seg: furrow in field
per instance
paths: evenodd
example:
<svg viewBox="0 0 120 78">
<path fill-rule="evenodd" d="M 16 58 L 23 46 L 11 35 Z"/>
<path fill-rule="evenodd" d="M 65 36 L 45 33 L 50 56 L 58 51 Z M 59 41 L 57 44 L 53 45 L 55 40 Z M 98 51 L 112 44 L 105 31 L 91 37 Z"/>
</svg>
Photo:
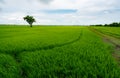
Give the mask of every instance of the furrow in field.
<svg viewBox="0 0 120 78">
<path fill-rule="evenodd" d="M 53 49 L 57 47 L 60 47 L 71 44 L 75 42 L 76 42 L 81 39 L 82 35 L 82 31 L 81 30 L 80 34 L 77 39 L 75 39 L 71 41 L 60 44 L 50 45 L 43 47 L 31 50 L 21 50 L 23 51 L 16 53 L 15 51 L 14 54 L 12 54 L 15 58 L 16 60 L 17 58 L 17 57 L 20 53 L 25 52 L 33 52 L 42 50 L 46 50 Z"/>
<path fill-rule="evenodd" d="M 65 35 L 61 37 L 58 33 L 57 35 L 55 32 L 56 36 L 60 36 L 60 39 L 55 39 L 57 40 L 55 41 L 60 40 L 65 37 L 68 38 L 63 42 L 65 43 L 62 42 L 52 48 L 45 49 L 39 50 L 38 48 L 36 52 L 35 47 L 33 51 L 35 52 L 29 51 L 25 51 L 17 53 L 16 54 L 16 56 L 10 56 L 10 53 L 8 53 L 9 55 L 7 56 L 7 53 L 0 56 L 0 70 L 2 67 L 3 72 L 0 71 L 0 75 L 4 75 L 2 76 L 0 76 L 0 78 L 90 78 L 88 77 L 95 78 L 119 78 L 119 74 L 120 74 L 119 68 L 117 65 L 117 64 L 110 53 L 111 51 L 112 50 L 108 48 L 111 47 L 107 44 L 105 44 L 97 34 L 91 31 L 86 28 L 83 28 L 82 31 L 80 30 L 73 32 L 73 34 L 69 34 L 70 33 L 69 31 L 67 35 L 66 32 L 62 33 L 61 35 Z M 16 53 L 17 52 L 17 50 L 20 48 L 16 48 Z M 50 38 L 46 36 L 48 39 Z M 80 37 L 79 35 L 80 32 Z M 76 34 L 78 35 L 73 35 Z M 70 36 L 72 37 L 67 37 Z"/>
<path fill-rule="evenodd" d="M 21 78 L 27 78 L 27 75 L 25 70 L 20 66 L 21 62 L 21 59 L 19 59 L 19 55 L 24 52 L 29 52 L 27 53 L 32 52 L 34 52 L 42 50 L 48 50 L 53 49 L 57 47 L 60 47 L 72 44 L 80 40 L 82 36 L 82 31 L 80 31 L 80 35 L 78 34 L 79 35 L 77 38 L 77 36 L 74 38 L 70 39 L 70 40 L 63 43 L 58 44 L 60 43 L 56 44 L 50 45 L 43 47 L 36 48 L 32 49 L 27 49 L 17 50 L 17 49 L 12 51 L 8 50 L 9 51 L 3 51 L 5 52 L 1 51 L 4 52 L 0 54 L 7 55 L 12 58 L 12 61 L 13 59 L 16 65 L 17 68 L 17 65 L 19 70 L 15 69 L 17 70 L 17 72 Z M 16 78 L 18 78 L 17 76 Z M 75 40 L 75 38 L 76 38 L 76 39 Z M 11 53 L 12 52 L 14 53 Z"/>
<path fill-rule="evenodd" d="M 101 36 L 101 38 L 102 36 L 104 41 L 109 43 L 113 45 L 115 48 L 114 47 L 114 52 L 112 53 L 113 57 L 117 60 L 119 65 L 120 65 L 120 54 L 118 53 L 120 50 L 120 39 L 117 38 L 111 35 L 106 34 L 94 28 L 89 27 L 89 30 Z"/>
<path fill-rule="evenodd" d="M 15 52 L 14 57 L 17 63 L 20 63 L 21 60 L 18 58 L 19 54 L 25 52 L 33 52 L 43 50 L 48 50 L 58 47 L 62 47 L 63 46 L 72 44 L 80 40 L 82 36 L 82 30 L 81 32 L 77 39 L 73 40 L 72 41 L 61 44 L 51 45 L 45 47 L 32 50 L 29 51 L 29 50 L 18 53 L 16 53 Z M 26 71 L 25 73 L 24 69 L 21 68 L 21 76 L 22 78 L 26 78 L 27 76 Z"/>
<path fill-rule="evenodd" d="M 92 32 L 85 28 L 83 31 L 82 38 L 76 42 L 75 43 L 60 47 L 48 50 L 42 51 L 21 53 L 19 56 L 21 67 L 23 71 L 22 77 L 26 78 L 30 78 L 31 76 L 35 78 L 50 78 L 48 77 L 55 78 L 90 78 L 88 77 L 95 78 L 119 78 L 119 68 L 116 63 L 112 57 L 110 53 L 111 49 L 108 49 L 109 45 L 108 44 L 104 44 L 100 37 L 96 34 Z M 107 76 L 106 74 L 107 72 Z M 37 72 L 39 73 L 36 73 Z"/>
</svg>

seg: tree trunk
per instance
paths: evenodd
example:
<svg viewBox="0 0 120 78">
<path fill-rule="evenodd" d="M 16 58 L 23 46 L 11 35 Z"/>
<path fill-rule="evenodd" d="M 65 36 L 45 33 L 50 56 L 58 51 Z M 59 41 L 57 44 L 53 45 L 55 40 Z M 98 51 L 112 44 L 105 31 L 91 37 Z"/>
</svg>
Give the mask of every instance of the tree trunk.
<svg viewBox="0 0 120 78">
<path fill-rule="evenodd" d="M 32 24 L 30 24 L 30 27 L 32 27 Z"/>
</svg>

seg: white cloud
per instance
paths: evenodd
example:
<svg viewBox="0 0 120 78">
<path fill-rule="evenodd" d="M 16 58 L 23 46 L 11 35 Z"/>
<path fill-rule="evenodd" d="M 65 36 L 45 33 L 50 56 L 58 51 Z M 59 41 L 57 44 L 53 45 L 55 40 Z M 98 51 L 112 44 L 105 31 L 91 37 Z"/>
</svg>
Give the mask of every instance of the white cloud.
<svg viewBox="0 0 120 78">
<path fill-rule="evenodd" d="M 35 24 L 69 24 L 91 24 L 104 23 L 108 23 L 116 21 L 120 21 L 120 18 L 118 18 L 120 11 L 119 12 L 120 5 L 118 5 L 120 1 L 118 0 L 108 0 L 110 1 L 102 0 L 68 0 L 4 0 L 4 3 L 1 2 L 0 4 L 0 8 L 2 9 L 0 13 L 1 14 L 0 19 L 1 17 L 0 23 L 5 23 L 22 24 L 27 24 L 22 18 L 26 15 L 31 15 L 35 17 L 37 21 Z M 45 13 L 42 11 L 47 10 L 58 10 L 60 9 L 66 9 L 77 10 L 77 12 L 73 13 L 66 14 L 58 13 L 59 14 Z"/>
</svg>

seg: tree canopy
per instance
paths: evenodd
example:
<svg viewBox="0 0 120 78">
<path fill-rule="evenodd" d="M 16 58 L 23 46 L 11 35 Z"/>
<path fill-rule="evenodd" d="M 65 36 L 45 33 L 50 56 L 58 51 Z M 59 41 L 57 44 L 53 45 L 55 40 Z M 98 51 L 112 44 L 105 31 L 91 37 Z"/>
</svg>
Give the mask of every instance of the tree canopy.
<svg viewBox="0 0 120 78">
<path fill-rule="evenodd" d="M 34 18 L 32 17 L 34 16 L 30 16 L 28 15 L 23 18 L 23 19 L 27 21 L 30 25 L 31 28 L 34 21 L 35 22 L 36 22 Z"/>
</svg>

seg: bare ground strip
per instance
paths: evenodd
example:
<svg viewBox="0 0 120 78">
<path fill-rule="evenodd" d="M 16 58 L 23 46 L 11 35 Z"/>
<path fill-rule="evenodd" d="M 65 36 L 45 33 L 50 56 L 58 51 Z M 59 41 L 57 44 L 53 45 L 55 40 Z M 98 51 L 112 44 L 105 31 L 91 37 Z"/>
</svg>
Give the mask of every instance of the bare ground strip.
<svg viewBox="0 0 120 78">
<path fill-rule="evenodd" d="M 114 37 L 101 32 L 98 30 L 94 28 L 90 27 L 88 27 L 89 30 L 95 33 L 103 38 L 103 41 L 111 44 L 114 46 L 114 53 L 113 51 L 112 55 L 118 63 L 120 66 L 120 39 Z"/>
</svg>

